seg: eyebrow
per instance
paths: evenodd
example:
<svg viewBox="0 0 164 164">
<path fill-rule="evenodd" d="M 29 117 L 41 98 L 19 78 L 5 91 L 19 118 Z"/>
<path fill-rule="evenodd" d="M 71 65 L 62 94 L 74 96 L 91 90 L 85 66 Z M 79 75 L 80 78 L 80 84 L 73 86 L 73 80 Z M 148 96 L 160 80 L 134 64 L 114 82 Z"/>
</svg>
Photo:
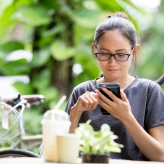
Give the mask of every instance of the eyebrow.
<svg viewBox="0 0 164 164">
<path fill-rule="evenodd" d="M 116 50 L 116 52 L 121 51 L 125 51 L 123 50 L 129 51 L 126 49 L 120 49 Z M 102 50 L 106 50 L 110 52 L 111 52 L 109 49 L 103 48 L 98 49 L 100 48 L 97 49 Z"/>
</svg>

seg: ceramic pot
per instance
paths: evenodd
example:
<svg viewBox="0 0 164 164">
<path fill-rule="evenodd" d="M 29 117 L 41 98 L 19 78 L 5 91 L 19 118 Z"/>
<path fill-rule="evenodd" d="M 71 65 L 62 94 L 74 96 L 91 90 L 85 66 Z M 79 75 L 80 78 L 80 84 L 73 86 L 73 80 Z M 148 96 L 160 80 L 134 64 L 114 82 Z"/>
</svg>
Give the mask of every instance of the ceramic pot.
<svg viewBox="0 0 164 164">
<path fill-rule="evenodd" d="M 108 164 L 109 162 L 109 155 L 103 154 L 105 155 L 101 154 L 83 154 L 82 157 L 82 162 L 85 163 L 104 163 Z"/>
</svg>

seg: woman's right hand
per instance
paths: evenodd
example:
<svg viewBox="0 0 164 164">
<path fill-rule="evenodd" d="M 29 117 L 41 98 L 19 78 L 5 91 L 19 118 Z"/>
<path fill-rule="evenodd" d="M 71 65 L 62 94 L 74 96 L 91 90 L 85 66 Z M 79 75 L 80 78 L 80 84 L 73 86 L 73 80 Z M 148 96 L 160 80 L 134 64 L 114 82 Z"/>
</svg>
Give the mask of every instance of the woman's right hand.
<svg viewBox="0 0 164 164">
<path fill-rule="evenodd" d="M 92 110 L 94 110 L 98 104 L 98 94 L 94 92 L 87 92 L 89 91 L 86 92 L 78 98 L 78 99 L 75 105 L 71 107 L 70 116 L 71 125 L 70 129 L 70 133 L 74 133 L 75 128 L 78 126 L 79 120 L 83 111 Z"/>
<path fill-rule="evenodd" d="M 88 110 L 94 110 L 98 104 L 98 94 L 94 92 L 87 92 L 89 91 L 86 92 L 78 98 L 78 100 L 74 106 L 75 107 L 77 111 L 82 112 Z"/>
</svg>

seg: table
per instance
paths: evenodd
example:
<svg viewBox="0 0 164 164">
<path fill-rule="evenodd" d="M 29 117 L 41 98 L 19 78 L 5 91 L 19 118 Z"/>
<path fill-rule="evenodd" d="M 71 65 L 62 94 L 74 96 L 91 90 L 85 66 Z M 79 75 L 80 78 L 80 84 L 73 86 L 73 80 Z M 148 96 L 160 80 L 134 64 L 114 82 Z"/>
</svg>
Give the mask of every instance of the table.
<svg viewBox="0 0 164 164">
<path fill-rule="evenodd" d="M 39 158 L 25 157 L 21 157 L 17 158 L 0 158 L 0 164 L 56 164 L 58 163 L 46 162 L 45 162 L 43 158 Z M 144 161 L 136 161 L 126 160 L 110 159 L 110 160 L 109 164 L 149 164 L 147 163 L 152 164 L 164 164 L 164 162 L 160 162 Z M 82 164 L 80 159 L 78 159 L 77 162 L 77 164 Z"/>
</svg>

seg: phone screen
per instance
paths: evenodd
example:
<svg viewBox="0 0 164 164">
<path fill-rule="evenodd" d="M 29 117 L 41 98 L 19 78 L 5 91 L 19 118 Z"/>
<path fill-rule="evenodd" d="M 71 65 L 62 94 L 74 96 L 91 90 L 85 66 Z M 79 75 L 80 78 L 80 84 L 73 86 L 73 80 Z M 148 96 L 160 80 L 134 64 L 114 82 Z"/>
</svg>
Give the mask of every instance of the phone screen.
<svg viewBox="0 0 164 164">
<path fill-rule="evenodd" d="M 101 89 L 104 87 L 111 91 L 112 91 L 112 93 L 116 96 L 121 99 L 120 91 L 120 87 L 119 83 L 102 83 L 98 84 L 98 90 L 105 96 L 112 101 L 114 101 Z M 110 115 L 110 113 L 106 111 L 106 110 L 101 107 L 101 113 L 104 115 Z"/>
</svg>

